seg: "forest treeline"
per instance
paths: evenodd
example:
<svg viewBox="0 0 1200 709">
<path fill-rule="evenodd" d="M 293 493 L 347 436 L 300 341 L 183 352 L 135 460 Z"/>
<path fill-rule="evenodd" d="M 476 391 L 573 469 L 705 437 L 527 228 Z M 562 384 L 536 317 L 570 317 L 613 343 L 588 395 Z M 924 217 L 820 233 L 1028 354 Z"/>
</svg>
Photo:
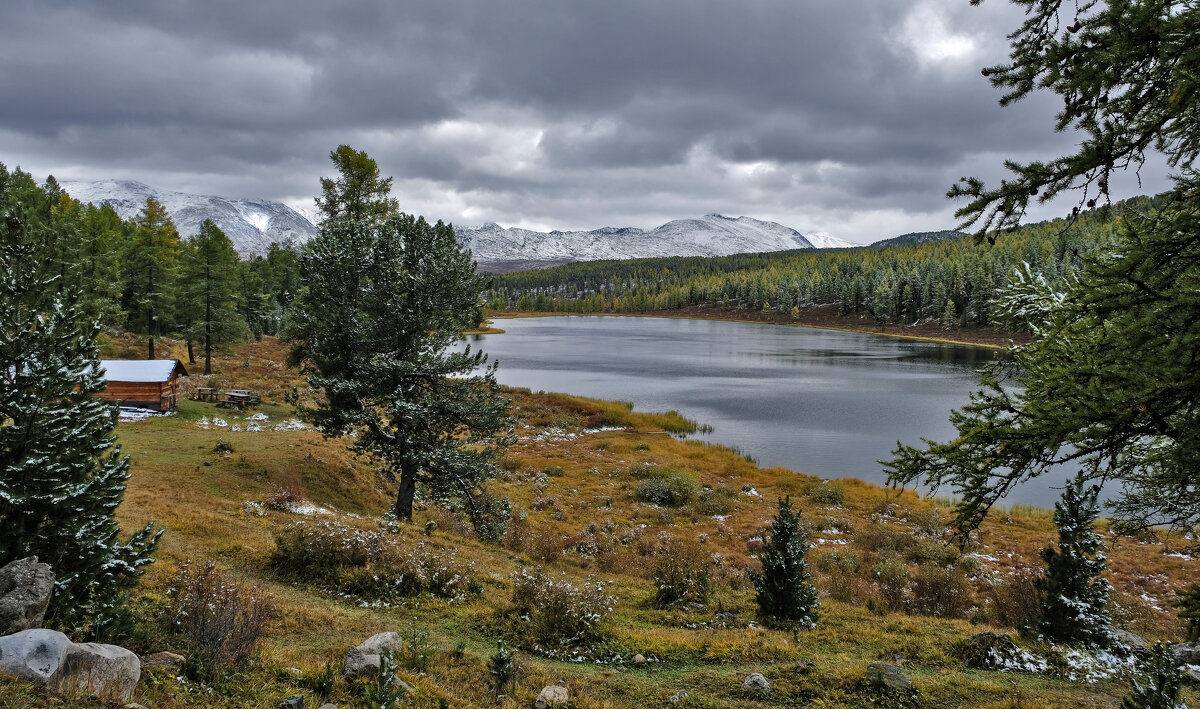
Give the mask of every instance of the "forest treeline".
<svg viewBox="0 0 1200 709">
<path fill-rule="evenodd" d="M 150 198 L 138 216 L 123 220 L 111 206 L 84 204 L 70 197 L 52 176 L 41 184 L 20 168 L 10 171 L 0 162 L 0 213 L 20 216 L 27 234 L 43 241 L 53 263 L 44 265 L 56 271 L 59 289 L 72 289 L 81 295 L 81 311 L 88 320 L 100 319 L 105 328 L 147 335 L 149 357 L 154 358 L 154 337 L 171 336 L 187 340 L 191 361 L 195 361 L 192 343 L 211 346 L 277 333 L 288 307 L 300 288 L 298 247 L 273 243 L 266 255 L 241 259 L 227 236 L 210 220 L 202 224 L 198 234 L 180 234 L 163 205 Z"/>
<path fill-rule="evenodd" d="M 772 311 L 799 316 L 799 311 L 816 306 L 837 304 L 839 315 L 871 316 L 881 323 L 937 322 L 946 327 L 967 327 L 993 324 L 992 300 L 1024 261 L 1056 288 L 1080 267 L 1081 259 L 1111 244 L 1123 210 L 1153 210 L 1154 198 L 1138 197 L 1107 207 L 1082 211 L 1072 216 L 1020 227 L 989 244 L 976 245 L 971 238 L 948 239 L 911 246 L 742 254 L 724 257 L 676 257 L 575 263 L 554 268 L 498 275 L 488 300 L 488 309 L 564 313 L 640 313 L 702 306 L 737 311 Z"/>
</svg>

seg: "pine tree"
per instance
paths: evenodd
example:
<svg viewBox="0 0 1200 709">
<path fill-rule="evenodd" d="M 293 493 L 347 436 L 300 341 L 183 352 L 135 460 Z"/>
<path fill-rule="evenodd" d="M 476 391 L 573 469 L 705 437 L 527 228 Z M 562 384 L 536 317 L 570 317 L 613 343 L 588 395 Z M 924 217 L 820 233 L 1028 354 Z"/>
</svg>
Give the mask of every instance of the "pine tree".
<svg viewBox="0 0 1200 709">
<path fill-rule="evenodd" d="M 993 84 L 1007 91 L 1001 103 L 1014 102 L 1045 87 L 1063 98 L 1056 128 L 1078 130 L 1083 137 L 1078 152 L 1049 160 L 1006 165 L 1014 174 L 992 190 L 975 178 L 956 185 L 949 195 L 969 199 L 958 215 L 979 228 L 976 240 L 1002 241 L 1020 222 L 1032 199 L 1046 200 L 1072 189 L 1084 194 L 1075 212 L 1108 200 L 1110 176 L 1120 170 L 1140 167 L 1149 151 L 1158 151 L 1178 171 L 1170 191 L 1148 204 L 1130 203 L 1115 211 L 1113 244 L 1092 256 L 1081 255 L 1081 273 L 1057 286 L 1031 264 L 1001 297 L 1002 315 L 1031 329 L 1035 341 L 1015 350 L 1014 360 L 988 373 L 970 404 L 950 417 L 959 435 L 950 443 L 927 442 L 923 449 L 901 444 L 889 466 L 892 483 L 925 482 L 929 487 L 952 486 L 961 497 L 956 524 L 962 533 L 978 526 L 991 507 L 1015 486 L 1066 462 L 1080 468 L 1089 480 L 1108 480 L 1119 493 L 1110 508 L 1118 532 L 1160 525 L 1200 535 L 1200 369 L 1200 181 L 1192 168 L 1200 149 L 1200 127 L 1193 90 L 1200 5 L 1177 0 L 1105 1 L 1072 4 L 1054 0 L 1020 0 L 1027 18 L 1012 38 L 1012 63 L 983 70 Z"/>
<path fill-rule="evenodd" d="M 1046 637 L 1065 642 L 1079 642 L 1102 647 L 1111 645 L 1111 620 L 1106 609 L 1109 591 L 1108 581 L 1100 576 L 1106 568 L 1105 556 L 1100 550 L 1102 539 L 1093 529 L 1099 514 L 1097 502 L 1099 486 L 1087 486 L 1083 476 L 1079 475 L 1065 487 L 1061 499 L 1055 505 L 1054 519 L 1059 535 L 1058 550 L 1047 546 L 1040 554 L 1047 567 L 1045 574 L 1034 582 L 1041 593 L 1040 629 Z"/>
<path fill-rule="evenodd" d="M 353 448 L 382 462 L 384 474 L 399 479 L 393 513 L 410 521 L 418 483 L 435 502 L 468 512 L 481 537 L 498 538 L 508 517 L 508 502 L 491 497 L 484 484 L 497 473 L 494 460 L 512 438 L 507 399 L 500 396 L 494 365 L 486 367 L 487 355 L 470 349 L 452 350 L 464 331 L 481 323 L 482 296 L 488 280 L 477 273 L 469 252 L 459 245 L 452 226 L 439 222 L 432 226 L 422 218 L 397 213 L 376 226 L 368 220 L 327 219 L 300 262 L 307 289 L 294 302 L 287 337 L 295 343 L 292 358 L 302 363 L 311 383 L 323 393 L 318 405 L 301 412 L 328 436 L 354 431 Z"/>
<path fill-rule="evenodd" d="M 237 308 L 239 287 L 238 272 L 239 264 L 237 254 L 230 240 L 212 220 L 207 219 L 201 224 L 199 233 L 189 238 L 183 253 L 183 282 L 182 291 L 185 309 L 190 313 L 191 328 L 188 334 L 189 344 L 194 334 L 204 345 L 205 375 L 211 375 L 212 351 L 214 344 L 230 342 L 242 336 L 246 329 L 242 324 Z"/>
<path fill-rule="evenodd" d="M 27 223 L 23 203 L 7 190 L 0 201 L 0 385 L 0 565 L 34 554 L 51 566 L 57 581 L 47 618 L 51 626 L 99 630 L 119 611 L 120 598 L 148 562 L 160 536 L 148 525 L 121 544 L 114 512 L 122 501 L 130 463 L 115 444 L 116 409 L 95 395 L 107 386 L 99 367 L 97 348 L 98 322 L 83 320 L 77 289 L 58 290 L 60 274 L 50 255 L 57 235 L 36 218 Z"/>
<path fill-rule="evenodd" d="M 818 608 L 817 591 L 809 582 L 806 556 L 809 548 L 808 539 L 800 527 L 798 515 L 792 511 L 789 498 L 779 498 L 778 510 L 759 556 L 762 566 L 761 573 L 750 570 L 749 575 L 755 587 L 759 618 L 771 625 L 797 625 L 807 627 L 815 626 Z"/>
<path fill-rule="evenodd" d="M 1121 709 L 1188 709 L 1179 697 L 1181 686 L 1181 676 L 1172 653 L 1164 643 L 1160 642 L 1154 646 L 1147 662 L 1145 675 L 1141 679 L 1134 677 L 1130 680 L 1133 691 L 1121 700 Z"/>
</svg>

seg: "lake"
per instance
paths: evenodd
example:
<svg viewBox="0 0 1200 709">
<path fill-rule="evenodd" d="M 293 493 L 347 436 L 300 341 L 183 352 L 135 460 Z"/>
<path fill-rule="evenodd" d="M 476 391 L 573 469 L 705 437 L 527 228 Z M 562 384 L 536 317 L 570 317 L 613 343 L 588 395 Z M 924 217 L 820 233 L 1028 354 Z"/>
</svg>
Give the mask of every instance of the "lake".
<svg viewBox="0 0 1200 709">
<path fill-rule="evenodd" d="M 951 409 L 964 405 L 977 385 L 976 369 L 998 356 L 994 349 L 886 337 L 859 333 L 764 324 L 663 318 L 563 316 L 496 321 L 506 334 L 474 336 L 471 342 L 499 362 L 498 380 L 505 385 L 632 402 L 639 411 L 675 410 L 714 429 L 712 433 L 693 436 L 738 448 L 764 466 L 778 466 L 826 478 L 857 478 L 882 485 L 887 477 L 877 460 L 889 458 L 898 440 L 916 446 L 922 437 L 946 441 L 956 433 L 947 420 Z M 1045 505 L 1059 495 L 1040 482 L 1016 490 L 1006 501 Z"/>
</svg>

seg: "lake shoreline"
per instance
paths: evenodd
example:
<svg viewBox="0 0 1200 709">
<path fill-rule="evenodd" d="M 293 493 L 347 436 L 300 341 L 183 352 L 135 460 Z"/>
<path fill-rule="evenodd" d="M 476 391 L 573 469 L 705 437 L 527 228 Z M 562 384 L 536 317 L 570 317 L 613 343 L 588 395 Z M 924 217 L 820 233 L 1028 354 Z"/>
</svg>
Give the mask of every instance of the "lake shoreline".
<svg viewBox="0 0 1200 709">
<path fill-rule="evenodd" d="M 983 347 L 1005 351 L 1013 344 L 1027 344 L 1031 338 L 1027 335 L 1006 333 L 994 328 L 977 328 L 945 329 L 935 324 L 927 323 L 911 327 L 868 324 L 864 318 L 839 317 L 834 306 L 817 306 L 802 312 L 796 321 L 783 313 L 728 312 L 713 308 L 691 308 L 683 310 L 655 311 L 640 313 L 589 313 L 488 311 L 488 320 L 554 317 L 631 317 L 718 321 L 781 325 L 874 335 L 919 341 Z"/>
</svg>

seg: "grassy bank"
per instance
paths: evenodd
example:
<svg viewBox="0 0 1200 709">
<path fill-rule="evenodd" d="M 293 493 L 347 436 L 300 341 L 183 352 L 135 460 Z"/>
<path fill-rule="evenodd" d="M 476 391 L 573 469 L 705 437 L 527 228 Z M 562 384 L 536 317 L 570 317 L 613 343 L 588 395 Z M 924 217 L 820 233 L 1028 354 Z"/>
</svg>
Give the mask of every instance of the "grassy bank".
<svg viewBox="0 0 1200 709">
<path fill-rule="evenodd" d="M 121 641 L 141 653 L 180 649 L 180 639 L 159 622 L 174 575 L 185 560 L 215 560 L 219 571 L 242 586 L 259 584 L 278 606 L 259 656 L 219 682 L 203 686 L 162 670 L 147 669 L 136 700 L 150 707 L 262 707 L 300 693 L 313 705 L 359 706 L 362 688 L 339 680 L 327 687 L 319 681 L 327 662 L 338 668 L 347 648 L 380 631 L 395 630 L 424 649 L 400 656 L 401 675 L 415 690 L 400 706 L 530 706 L 541 687 L 562 681 L 570 690 L 572 707 L 674 706 L 668 698 L 683 690 L 689 707 L 911 706 L 867 686 L 866 664 L 882 661 L 900 665 L 920 692 L 919 707 L 1110 707 L 1128 688 L 1123 679 L 1076 682 L 1067 675 L 971 670 L 953 652 L 956 641 L 985 630 L 1008 632 L 1021 607 L 1022 581 L 1042 565 L 1036 553 L 1056 536 L 1047 511 L 1020 506 L 993 514 L 966 555 L 947 542 L 947 503 L 849 480 L 826 482 L 781 468 L 760 468 L 732 449 L 683 438 L 696 425 L 675 413 L 639 413 L 627 404 L 511 389 L 519 439 L 503 459 L 495 490 L 511 499 L 515 518 L 503 543 L 481 543 L 462 519 L 426 502 L 409 523 L 381 532 L 394 548 L 450 568 L 472 583 L 460 594 L 378 598 L 360 591 L 370 583 L 351 568 L 327 575 L 308 573 L 316 557 L 280 563 L 276 540 L 299 522 L 376 535 L 394 490 L 371 463 L 348 454 L 346 442 L 287 425 L 292 415 L 280 397 L 300 379 L 283 365 L 283 348 L 269 339 L 224 354 L 218 378 L 266 393 L 259 419 L 186 400 L 175 415 L 118 426 L 121 445 L 135 463 L 120 520 L 127 531 L 152 520 L 168 529 L 134 605 L 140 621 Z M 823 603 L 817 629 L 795 633 L 759 627 L 747 575 L 780 496 L 790 496 L 815 544 L 808 557 Z M 1171 591 L 1195 580 L 1196 564 L 1158 541 L 1108 538 L 1114 615 L 1122 626 L 1151 638 L 1179 638 L 1180 628 L 1170 610 Z M 537 638 L 513 604 L 522 575 L 539 573 L 578 585 L 599 581 L 616 600 L 584 642 L 563 645 Z M 711 584 L 707 598 L 666 605 L 656 602 L 665 569 L 687 562 L 707 567 Z M 493 699 L 486 662 L 501 636 L 518 648 L 517 684 L 504 700 Z M 19 682 L 0 681 L 5 707 L 51 707 L 55 700 Z M 747 693 L 740 684 L 750 672 L 763 672 L 776 686 L 769 697 Z"/>
</svg>

